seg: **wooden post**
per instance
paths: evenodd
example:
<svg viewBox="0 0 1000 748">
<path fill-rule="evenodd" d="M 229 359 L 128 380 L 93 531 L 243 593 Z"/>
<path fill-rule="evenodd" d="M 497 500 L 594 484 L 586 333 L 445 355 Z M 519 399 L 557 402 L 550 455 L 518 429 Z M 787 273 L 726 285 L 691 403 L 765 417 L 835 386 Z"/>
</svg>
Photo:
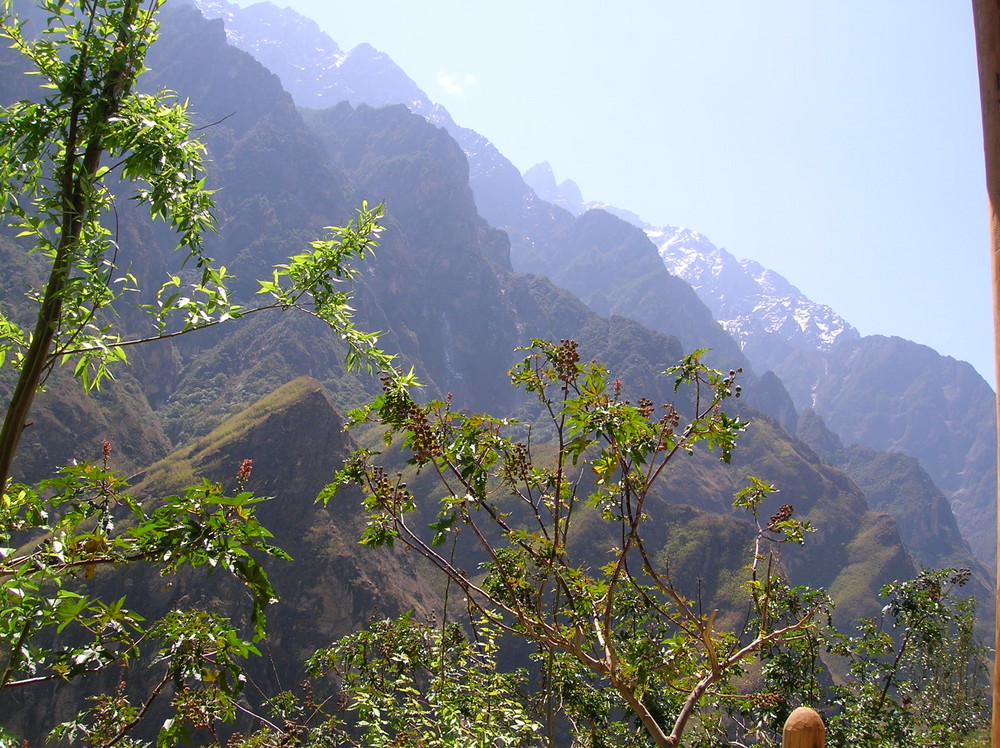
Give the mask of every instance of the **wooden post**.
<svg viewBox="0 0 1000 748">
<path fill-rule="evenodd" d="M 972 0 L 980 84 L 989 221 L 989 234 L 991 246 L 991 268 L 993 295 L 994 338 L 996 373 L 1000 382 L 1000 219 L 997 214 L 1000 209 L 1000 0 Z M 1000 748 L 1000 670 L 997 666 L 996 652 L 1000 650 L 1000 625 L 998 625 L 995 639 L 991 746 Z M 998 576 L 1000 580 L 1000 493 L 998 493 Z M 998 584 L 996 603 L 997 619 L 1000 624 L 1000 584 Z M 998 398 L 998 424 L 1000 424 L 1000 398 Z M 1000 468 L 1000 452 L 998 452 L 998 468 Z"/>
<path fill-rule="evenodd" d="M 825 748 L 825 726 L 821 717 L 815 710 L 807 707 L 797 707 L 789 716 L 784 726 L 782 738 L 782 748 Z"/>
</svg>

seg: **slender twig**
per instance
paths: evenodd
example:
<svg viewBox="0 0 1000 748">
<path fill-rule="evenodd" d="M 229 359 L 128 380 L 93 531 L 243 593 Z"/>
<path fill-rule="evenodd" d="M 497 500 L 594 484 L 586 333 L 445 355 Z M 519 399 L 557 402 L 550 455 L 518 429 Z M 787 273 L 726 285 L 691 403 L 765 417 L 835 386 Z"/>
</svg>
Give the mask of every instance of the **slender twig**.
<svg viewBox="0 0 1000 748">
<path fill-rule="evenodd" d="M 236 709 L 246 715 L 258 721 L 262 724 L 283 735 L 287 732 L 265 717 L 254 712 L 237 701 L 234 701 L 233 704 Z"/>
<path fill-rule="evenodd" d="M 60 681 L 65 681 L 65 676 L 60 674 L 50 674 L 52 675 L 41 676 L 13 681 L 5 683 L 2 688 L 6 689 L 34 685 L 45 682 Z M 101 672 L 105 666 L 99 668 L 79 670 L 77 675 L 95 674 Z"/>
<path fill-rule="evenodd" d="M 110 748 L 124 738 L 129 731 L 139 724 L 146 714 L 154 701 L 172 680 L 171 674 L 168 670 L 164 675 L 160 682 L 155 686 L 149 697 L 142 705 L 134 717 L 130 720 L 121 726 L 117 733 L 108 741 L 103 744 L 101 748 Z"/>
<path fill-rule="evenodd" d="M 215 121 L 192 129 L 193 132 L 197 132 L 205 130 L 218 125 L 224 122 L 230 118 L 236 115 L 235 111 L 226 115 L 220 119 Z"/>
<path fill-rule="evenodd" d="M 10 657 L 0 677 L 0 689 L 4 688 L 8 686 L 11 675 L 17 667 L 23 650 L 24 643 L 31 632 L 33 617 L 27 615 L 17 641 L 11 649 Z"/>
</svg>

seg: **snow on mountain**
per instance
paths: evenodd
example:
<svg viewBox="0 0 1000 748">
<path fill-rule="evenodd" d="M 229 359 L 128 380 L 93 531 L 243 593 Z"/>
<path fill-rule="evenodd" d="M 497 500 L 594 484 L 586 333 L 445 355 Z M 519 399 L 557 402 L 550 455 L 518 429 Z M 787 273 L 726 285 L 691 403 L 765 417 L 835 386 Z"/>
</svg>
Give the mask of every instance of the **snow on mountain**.
<svg viewBox="0 0 1000 748">
<path fill-rule="evenodd" d="M 279 77 L 298 105 L 318 109 L 345 101 L 379 107 L 399 103 L 448 131 L 457 140 L 469 159 L 471 185 L 479 198 L 500 183 L 520 182 L 520 174 L 486 137 L 456 124 L 444 108 L 434 103 L 390 58 L 367 43 L 345 52 L 313 21 L 289 9 L 265 1 L 243 9 L 227 0 L 194 0 L 205 17 L 223 19 L 230 42 L 255 57 Z M 557 184 L 548 164 L 542 163 L 525 172 L 519 199 L 529 203 L 540 198 L 577 214 L 598 206 L 645 230 L 657 246 L 669 270 L 692 285 L 720 322 L 744 348 L 754 349 L 753 341 L 769 336 L 783 336 L 794 345 L 826 351 L 839 336 L 858 337 L 858 332 L 828 307 L 809 300 L 781 276 L 751 261 L 739 261 L 695 232 L 674 227 L 652 228 L 635 214 L 600 203 L 585 203 L 576 184 L 569 179 Z M 494 217 L 504 226 L 502 210 Z"/>
<path fill-rule="evenodd" d="M 601 208 L 644 230 L 657 247 L 668 270 L 692 285 L 723 327 L 733 336 L 752 360 L 764 371 L 778 362 L 771 360 L 778 350 L 788 350 L 784 345 L 775 346 L 776 338 L 795 347 L 827 352 L 837 339 L 858 339 L 860 334 L 828 306 L 811 301 L 779 274 L 751 260 L 738 260 L 697 232 L 677 227 L 653 228 L 634 213 L 601 203 L 585 203 L 577 185 L 569 179 L 557 183 L 549 163 L 543 162 L 524 172 L 524 181 L 543 199 L 578 215 L 591 208 Z"/>
<path fill-rule="evenodd" d="M 278 76 L 298 105 L 313 108 L 325 108 L 346 100 L 353 105 L 364 103 L 377 107 L 402 103 L 430 119 L 437 108 L 411 79 L 388 57 L 366 43 L 346 52 L 313 21 L 288 8 L 280 8 L 267 1 L 242 8 L 225 0 L 195 0 L 196 5 L 206 18 L 223 20 L 230 43 L 250 54 Z"/>
<path fill-rule="evenodd" d="M 774 336 L 782 338 L 797 347 L 821 351 L 828 351 L 838 339 L 860 339 L 859 332 L 828 306 L 811 301 L 781 275 L 751 260 L 738 260 L 724 249 L 717 247 L 702 234 L 688 229 L 675 227 L 647 228 L 646 233 L 658 248 L 661 257 L 669 270 L 692 285 L 723 326 L 745 349 Z"/>
</svg>

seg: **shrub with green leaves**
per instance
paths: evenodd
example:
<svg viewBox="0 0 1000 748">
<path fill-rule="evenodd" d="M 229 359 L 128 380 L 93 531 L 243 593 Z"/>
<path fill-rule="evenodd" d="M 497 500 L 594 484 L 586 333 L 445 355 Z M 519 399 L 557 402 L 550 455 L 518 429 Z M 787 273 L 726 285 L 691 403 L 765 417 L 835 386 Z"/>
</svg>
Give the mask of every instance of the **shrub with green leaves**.
<svg viewBox="0 0 1000 748">
<path fill-rule="evenodd" d="M 4 396 L 0 446 L 0 699 L 46 684 L 70 682 L 119 666 L 131 682 L 97 698 L 91 711 L 58 728 L 55 734 L 85 745 L 124 745 L 155 702 L 171 701 L 173 715 L 160 730 L 159 745 L 174 745 L 196 727 L 210 731 L 245 708 L 237 699 L 243 687 L 242 660 L 258 652 L 250 640 L 264 636 L 265 608 L 275 597 L 260 558 L 287 558 L 255 518 L 259 498 L 246 491 L 240 467 L 235 494 L 205 480 L 169 496 L 131 496 L 125 479 L 111 468 L 111 445 L 105 441 L 101 460 L 71 464 L 36 486 L 12 481 L 14 465 L 36 396 L 56 366 L 67 366 L 85 391 L 98 387 L 127 357 L 129 346 L 176 337 L 268 310 L 296 309 L 328 323 L 346 343 L 349 367 L 388 368 L 393 359 L 376 347 L 376 336 L 354 327 L 349 304 L 353 261 L 365 259 L 377 245 L 382 208 L 363 205 L 354 219 L 279 266 L 260 285 L 260 303 L 247 308 L 231 301 L 227 288 L 231 275 L 203 252 L 202 238 L 213 229 L 212 202 L 203 171 L 204 148 L 192 131 L 185 103 L 171 93 L 144 94 L 135 90 L 147 51 L 157 36 L 156 16 L 164 0 L 40 0 L 32 24 L 17 14 L 13 0 L 3 0 L 0 10 L 0 37 L 20 54 L 39 87 L 35 96 L 0 110 L 0 218 L 45 270 L 42 289 L 25 288 L 33 310 L 0 314 L 0 367 L 15 386 Z M 188 567 L 223 573 L 245 585 L 250 603 L 247 615 L 178 608 L 147 622 L 125 596 L 97 591 L 96 582 L 138 564 L 171 576 Z M 172 228 L 191 282 L 169 275 L 159 289 L 142 289 L 130 269 L 120 265 L 115 203 L 126 198 L 146 207 L 150 221 L 164 221 Z M 129 338 L 118 315 L 131 302 L 147 314 L 149 333 Z M 33 324 L 19 326 L 14 319 L 33 317 Z"/>
<path fill-rule="evenodd" d="M 826 598 L 799 596 L 783 584 L 772 561 L 777 543 L 802 541 L 807 527 L 793 518 L 790 506 L 764 523 L 757 514 L 772 487 L 756 479 L 735 501 L 757 521 L 757 545 L 748 565 L 746 597 L 755 614 L 742 632 L 722 631 L 715 624 L 715 615 L 683 595 L 649 548 L 648 529 L 653 489 L 675 457 L 704 447 L 728 463 L 743 423 L 724 412 L 724 401 L 739 394 L 735 372 L 724 374 L 703 365 L 698 351 L 667 372 L 674 380 L 679 402 L 656 408 L 645 398 L 633 403 L 621 398 L 621 385 L 602 364 L 581 362 L 575 343 L 534 340 L 521 364 L 511 370 L 511 383 L 536 397 L 555 437 L 552 444 L 534 444 L 528 426 L 487 415 L 457 413 L 449 400 L 418 404 L 398 378 L 384 377 L 384 393 L 369 406 L 351 413 L 355 424 L 375 422 L 385 429 L 385 444 L 402 443 L 411 465 L 437 475 L 441 496 L 433 522 L 423 522 L 419 500 L 400 475 L 388 473 L 371 450 L 358 450 L 322 498 L 329 500 L 343 483 L 362 487 L 368 524 L 361 542 L 374 546 L 401 543 L 426 558 L 463 592 L 480 629 L 506 632 L 535 644 L 545 684 L 546 730 L 550 740 L 563 721 L 582 744 L 677 746 L 697 710 L 717 698 L 739 698 L 738 679 L 757 652 L 805 637 Z M 481 560 L 479 573 L 467 572 L 453 555 L 458 539 L 466 540 Z M 604 557 L 589 550 L 595 522 Z M 795 595 L 797 607 L 778 600 Z"/>
<path fill-rule="evenodd" d="M 850 677 L 833 688 L 832 700 L 837 711 L 829 726 L 831 746 L 954 746 L 988 723 L 987 650 L 975 637 L 975 598 L 958 599 L 952 592 L 968 580 L 969 569 L 952 570 L 923 570 L 915 579 L 888 584 L 880 592 L 887 602 L 878 618 L 862 619 L 855 633 L 833 635 L 829 647 L 831 653 L 847 660 Z"/>
</svg>

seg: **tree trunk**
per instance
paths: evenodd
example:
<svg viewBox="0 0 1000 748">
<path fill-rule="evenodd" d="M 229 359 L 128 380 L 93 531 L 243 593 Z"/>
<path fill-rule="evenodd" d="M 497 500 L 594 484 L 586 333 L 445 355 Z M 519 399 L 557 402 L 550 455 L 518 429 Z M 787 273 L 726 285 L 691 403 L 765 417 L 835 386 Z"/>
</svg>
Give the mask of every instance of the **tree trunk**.
<svg viewBox="0 0 1000 748">
<path fill-rule="evenodd" d="M 38 388 L 47 370 L 53 363 L 50 358 L 53 346 L 61 329 L 66 286 L 73 273 L 74 256 L 78 254 L 84 224 L 91 212 L 90 193 L 102 158 L 104 122 L 116 113 L 125 97 L 129 95 L 141 62 L 139 50 L 135 45 L 135 23 L 140 7 L 140 0 L 128 0 L 120 12 L 115 53 L 101 83 L 100 90 L 79 92 L 67 114 L 70 135 L 63 144 L 65 152 L 64 163 L 56 165 L 62 175 L 60 239 L 25 359 L 0 429 L 0 492 L 5 491 Z M 86 72 L 86 58 L 81 55 L 79 63 L 80 77 Z M 86 142 L 77 141 L 82 131 Z"/>
</svg>

